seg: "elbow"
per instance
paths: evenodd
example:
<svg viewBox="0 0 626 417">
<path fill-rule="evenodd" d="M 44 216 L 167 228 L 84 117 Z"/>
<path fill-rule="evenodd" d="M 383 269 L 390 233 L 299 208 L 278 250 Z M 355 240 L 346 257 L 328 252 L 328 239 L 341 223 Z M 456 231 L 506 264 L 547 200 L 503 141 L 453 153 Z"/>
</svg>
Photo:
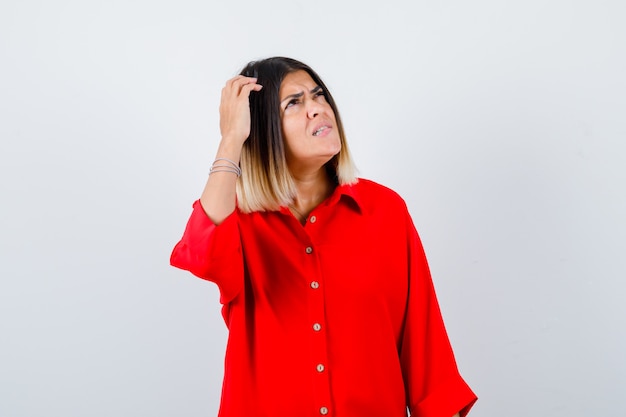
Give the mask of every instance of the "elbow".
<svg viewBox="0 0 626 417">
<path fill-rule="evenodd" d="M 205 261 L 194 255 L 190 252 L 188 246 L 181 242 L 180 241 L 175 247 L 170 256 L 170 265 L 177 268 L 188 271 L 201 278 L 206 279 L 208 273 Z"/>
</svg>

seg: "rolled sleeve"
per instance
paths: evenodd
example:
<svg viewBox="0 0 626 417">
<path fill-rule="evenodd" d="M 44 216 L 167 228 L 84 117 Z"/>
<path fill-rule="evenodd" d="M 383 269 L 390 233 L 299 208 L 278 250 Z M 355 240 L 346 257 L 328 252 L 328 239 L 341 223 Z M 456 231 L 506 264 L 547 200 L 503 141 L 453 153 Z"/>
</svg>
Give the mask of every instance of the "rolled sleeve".
<svg viewBox="0 0 626 417">
<path fill-rule="evenodd" d="M 238 223 L 238 211 L 234 212 L 218 225 L 214 224 L 202 208 L 200 201 L 196 201 L 193 205 L 193 210 L 181 239 L 175 246 L 170 258 L 171 265 L 181 269 L 186 270 L 199 277 L 216 283 L 220 290 L 220 300 L 222 304 L 226 304 L 236 297 L 243 286 L 243 261 L 241 241 Z"/>
<path fill-rule="evenodd" d="M 477 398 L 459 373 L 442 317 L 424 252 L 418 235 L 410 219 L 408 251 L 410 256 L 409 279 L 409 296 L 401 346 L 401 360 L 406 386 L 408 407 L 412 417 L 431 417 L 452 416 L 459 411 L 463 417 L 467 414 Z"/>
<path fill-rule="evenodd" d="M 431 390 L 427 397 L 413 407 L 410 415 L 413 417 L 417 416 L 422 417 L 429 417 L 452 416 L 458 412 L 463 417 L 467 415 L 477 399 L 477 397 L 463 379 L 459 377 L 455 377 L 443 382 L 441 386 Z"/>
</svg>

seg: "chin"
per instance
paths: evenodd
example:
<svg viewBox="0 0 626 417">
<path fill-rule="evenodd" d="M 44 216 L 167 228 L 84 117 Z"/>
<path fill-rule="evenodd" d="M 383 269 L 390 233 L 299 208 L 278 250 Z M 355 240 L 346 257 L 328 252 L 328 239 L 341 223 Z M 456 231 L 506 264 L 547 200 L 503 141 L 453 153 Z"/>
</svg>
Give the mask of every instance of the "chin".
<svg viewBox="0 0 626 417">
<path fill-rule="evenodd" d="M 341 151 L 341 143 L 338 138 L 335 142 L 334 140 L 333 142 L 328 144 L 328 148 L 330 154 L 331 152 L 333 156 L 337 154 Z"/>
</svg>

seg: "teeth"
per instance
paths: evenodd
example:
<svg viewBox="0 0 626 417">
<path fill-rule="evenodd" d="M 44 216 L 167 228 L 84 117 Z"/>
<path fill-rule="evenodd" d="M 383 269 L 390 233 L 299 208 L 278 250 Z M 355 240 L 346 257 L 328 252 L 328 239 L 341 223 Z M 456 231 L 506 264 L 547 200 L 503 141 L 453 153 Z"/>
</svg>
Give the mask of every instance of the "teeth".
<svg viewBox="0 0 626 417">
<path fill-rule="evenodd" d="M 327 128 L 328 127 L 324 126 L 315 131 L 313 135 L 316 136 L 317 136 L 323 131 L 327 129 Z"/>
</svg>

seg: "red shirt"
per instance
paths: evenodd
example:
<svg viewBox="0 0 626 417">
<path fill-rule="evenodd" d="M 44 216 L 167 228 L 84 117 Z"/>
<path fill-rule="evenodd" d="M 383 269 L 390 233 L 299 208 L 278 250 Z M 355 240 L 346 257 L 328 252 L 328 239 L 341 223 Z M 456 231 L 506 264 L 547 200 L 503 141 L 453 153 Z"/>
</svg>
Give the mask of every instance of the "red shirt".
<svg viewBox="0 0 626 417">
<path fill-rule="evenodd" d="M 351 186 L 338 186 L 332 195 L 310 214 L 304 226 L 285 207 L 279 211 L 243 213 L 237 210 L 218 226 L 213 224 L 197 201 L 182 238 L 172 253 L 171 264 L 219 285 L 224 319 L 229 330 L 222 395 L 219 417 L 402 417 L 407 415 L 423 417 L 451 417 L 461 409 L 464 416 L 477 398 L 459 374 L 441 316 L 423 249 L 404 202 L 396 193 L 366 179 Z"/>
</svg>

